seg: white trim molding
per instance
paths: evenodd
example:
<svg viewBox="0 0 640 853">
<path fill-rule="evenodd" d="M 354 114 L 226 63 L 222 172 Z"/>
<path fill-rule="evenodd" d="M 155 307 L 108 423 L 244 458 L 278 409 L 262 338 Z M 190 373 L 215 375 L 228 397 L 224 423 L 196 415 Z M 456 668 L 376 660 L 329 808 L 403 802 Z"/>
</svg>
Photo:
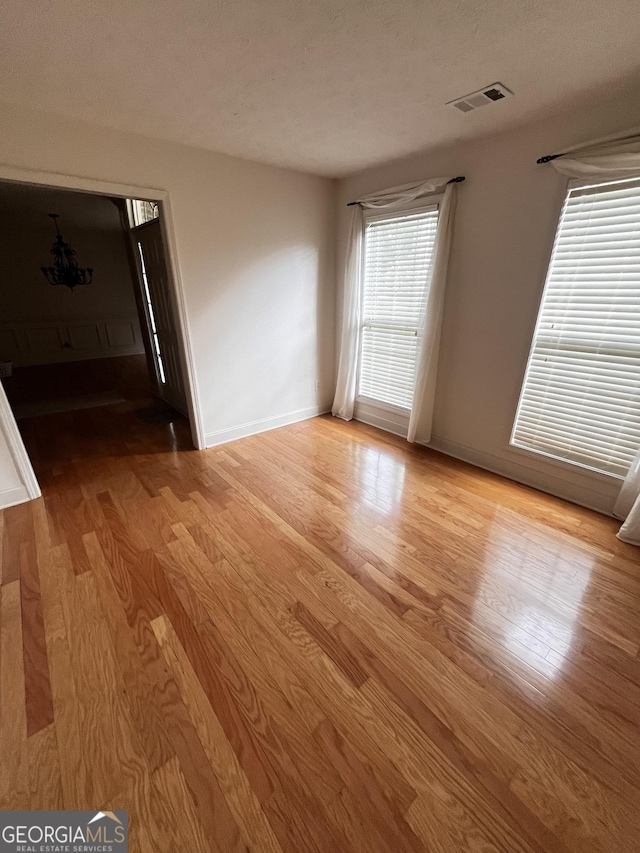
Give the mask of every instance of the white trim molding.
<svg viewBox="0 0 640 853">
<path fill-rule="evenodd" d="M 371 426 L 379 428 L 406 439 L 408 433 L 409 413 L 408 411 L 363 397 L 358 397 L 355 402 L 354 409 L 354 419 Z"/>
<path fill-rule="evenodd" d="M 5 441 L 21 482 L 18 486 L 0 492 L 0 509 L 37 498 L 42 494 L 27 452 L 18 429 L 14 416 L 1 383 L 0 384 L 0 430 Z"/>
<path fill-rule="evenodd" d="M 424 446 L 519 483 L 609 516 L 613 515 L 613 506 L 620 487 L 620 481 L 613 478 L 594 479 L 589 472 L 574 472 L 571 479 L 562 476 L 561 471 L 557 476 L 521 462 L 507 459 L 453 442 L 442 439 L 435 438 Z"/>
<path fill-rule="evenodd" d="M 3 510 L 13 506 L 27 502 L 39 496 L 40 495 L 30 495 L 26 487 L 24 486 L 19 486 L 14 488 L 0 491 L 0 510 Z"/>
<path fill-rule="evenodd" d="M 239 439 L 312 418 L 330 412 L 330 407 L 316 406 L 298 410 L 289 413 L 246 423 L 239 426 L 221 430 L 205 435 L 207 448 L 227 443 Z"/>
</svg>

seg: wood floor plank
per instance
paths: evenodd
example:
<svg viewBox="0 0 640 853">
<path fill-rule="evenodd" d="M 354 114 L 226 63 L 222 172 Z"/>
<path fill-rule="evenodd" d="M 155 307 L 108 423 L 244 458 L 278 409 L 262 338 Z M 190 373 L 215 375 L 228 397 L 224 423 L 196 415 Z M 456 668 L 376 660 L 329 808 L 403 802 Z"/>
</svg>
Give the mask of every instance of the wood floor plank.
<svg viewBox="0 0 640 853">
<path fill-rule="evenodd" d="M 46 516 L 43 503 L 34 505 L 34 519 L 36 531 L 38 559 L 41 570 L 41 592 L 50 672 L 59 765 L 64 808 L 80 808 L 86 792 L 89 788 L 90 756 L 84 749 L 80 710 L 77 694 L 67 625 L 64 614 L 63 598 L 66 579 L 72 571 L 69 554 L 64 545 L 51 547 Z"/>
<path fill-rule="evenodd" d="M 324 713 L 340 730 L 347 729 L 351 745 L 367 764 L 389 799 L 403 812 L 415 798 L 415 791 L 399 771 L 389 756 L 381 748 L 369 730 L 372 721 L 370 711 L 361 700 L 358 692 L 312 638 L 292 616 L 286 606 L 268 594 L 269 579 L 244 570 L 243 564 L 230 565 L 224 562 L 219 565 L 220 570 L 228 573 L 226 578 L 231 588 L 246 601 L 251 614 L 269 629 L 272 642 L 283 658 L 290 659 L 306 689 Z"/>
<path fill-rule="evenodd" d="M 496 842 L 482 831 L 482 828 L 462 803 L 450 800 L 444 802 L 437 796 L 422 795 L 412 805 L 407 815 L 407 820 L 423 841 L 426 848 L 434 853 L 452 853 L 459 850 L 472 851 L 479 853 L 500 853 L 504 848 L 500 842 Z"/>
<path fill-rule="evenodd" d="M 153 629 L 178 686 L 180 693 L 212 767 L 217 777 L 230 810 L 246 844 L 256 851 L 267 853 L 281 853 L 281 848 L 246 775 L 243 770 L 220 722 L 216 716 L 185 652 L 166 617 L 158 617 L 153 623 Z"/>
<path fill-rule="evenodd" d="M 415 665 L 416 654 L 421 648 L 419 637 L 403 637 L 386 618 L 386 612 L 360 599 L 356 610 L 353 597 L 343 592 L 344 579 L 320 574 L 325 583 L 308 582 L 326 599 L 328 590 L 350 608 L 351 628 L 392 667 L 403 680 L 412 685 L 422 699 L 432 705 L 436 695 L 441 706 L 437 712 L 442 722 L 452 729 L 474 753 L 478 761 L 486 763 L 499 777 L 509 765 L 508 757 L 527 768 L 527 778 L 532 787 L 539 786 L 541 797 L 553 796 L 550 789 L 556 786 L 555 796 L 563 805 L 555 807 L 558 813 L 566 808 L 566 821 L 575 809 L 570 804 L 585 797 L 590 804 L 589 818 L 594 812 L 601 813 L 612 826 L 621 827 L 625 820 L 633 820 L 630 805 L 634 797 L 634 787 L 627 784 L 620 774 L 611 773 L 611 764 L 602 760 L 594 760 L 588 771 L 577 766 L 584 763 L 581 754 L 572 754 L 573 761 L 565 755 L 565 750 L 556 750 L 547 738 L 554 732 L 523 725 L 520 718 L 486 691 L 481 689 L 459 671 L 454 670 L 428 646 L 420 656 L 420 665 Z M 391 629 L 393 636 L 378 642 L 379 632 Z M 368 695 L 376 686 L 370 679 L 361 690 Z M 532 796 L 530 808 L 538 808 L 538 799 Z M 385 714 L 388 709 L 383 699 L 378 706 Z M 400 659 L 395 650 L 403 647 L 405 652 Z M 364 612 L 372 607 L 370 618 L 364 618 Z M 469 702 L 473 708 L 473 714 L 468 713 Z M 617 795 L 610 794 L 610 785 Z M 549 774 L 550 765 L 555 771 Z"/>
<path fill-rule="evenodd" d="M 490 690 L 526 722 L 532 724 L 539 711 L 537 707 L 540 695 L 546 698 L 544 711 L 546 724 L 562 739 L 571 744 L 575 752 L 584 753 L 584 762 L 588 765 L 595 754 L 607 762 L 618 753 L 620 766 L 625 765 L 621 758 L 631 743 L 638 741 L 640 733 L 636 711 L 625 699 L 614 693 L 610 703 L 602 702 L 595 708 L 568 684 L 555 684 L 553 677 L 558 667 L 564 664 L 551 649 L 541 659 L 527 646 L 510 642 L 509 651 L 501 649 L 498 636 L 488 637 L 469 623 L 464 624 L 446 607 L 440 611 L 440 618 L 435 631 L 445 633 L 448 638 L 455 637 L 465 650 L 471 650 L 494 674 Z M 425 623 L 423 614 L 408 614 L 404 618 L 424 636 L 433 638 L 434 622 Z M 633 783 L 637 782 L 636 768 L 625 768 L 624 775 Z M 581 680 L 585 690 L 589 679 L 587 674 Z"/>
<path fill-rule="evenodd" d="M 391 708 L 385 700 L 380 701 L 374 698 L 373 706 L 363 695 L 368 683 L 359 691 L 355 691 L 350 682 L 343 678 L 339 670 L 335 668 L 331 696 L 326 696 L 327 702 L 332 699 L 342 706 L 341 722 L 349 724 L 349 735 L 369 755 L 375 754 L 370 737 L 382 746 L 412 786 L 420 790 L 430 790 L 432 785 L 436 784 L 433 776 L 434 766 L 438 765 L 441 772 L 447 769 L 437 784 L 445 782 L 461 795 L 465 795 L 474 801 L 479 810 L 482 802 L 470 785 L 457 775 L 437 751 L 425 754 L 422 748 L 424 744 L 416 726 L 411 734 L 399 740 L 398 733 L 413 727 L 408 719 L 402 720 L 392 713 L 390 725 L 381 722 Z M 320 667 L 312 677 L 317 680 L 323 676 L 327 678 L 334 665 L 330 660 L 315 652 L 310 656 L 313 664 Z M 502 834 L 505 851 L 517 835 L 495 815 L 495 822 Z M 361 724 L 366 721 L 367 737 L 363 740 L 357 737 L 362 734 Z M 308 643 L 302 641 L 303 654 L 308 658 L 309 648 Z M 530 851 L 534 849 L 523 840 L 519 849 Z M 345 715 L 345 706 L 349 708 L 349 713 Z M 336 680 L 336 676 L 340 676 L 341 680 Z"/>
<path fill-rule="evenodd" d="M 278 529 L 278 524 L 270 528 L 271 516 L 261 517 L 259 526 L 255 526 L 256 512 L 246 501 L 234 499 L 229 502 L 232 509 L 216 515 L 214 527 L 201 520 L 201 526 L 212 535 L 214 542 L 218 543 L 226 557 L 232 556 L 234 564 L 242 562 L 268 572 L 271 579 L 269 594 L 280 602 L 286 602 L 289 608 L 295 607 L 299 601 L 312 611 L 314 616 L 325 628 L 330 629 L 335 625 L 337 620 L 330 610 L 319 604 L 295 578 L 295 572 L 305 560 L 306 549 L 301 546 L 301 542 Z M 202 511 L 204 499 L 198 491 L 192 494 L 194 504 Z M 242 529 L 251 533 L 250 539 L 242 534 Z"/>
<path fill-rule="evenodd" d="M 116 590 L 105 556 L 95 532 L 83 537 L 103 606 L 109 615 L 107 622 L 115 654 L 126 691 L 126 698 L 135 722 L 137 735 L 143 744 L 147 762 L 152 772 L 167 764 L 175 754 L 168 735 L 166 724 L 160 711 L 157 685 L 149 676 L 145 669 Z"/>
<path fill-rule="evenodd" d="M 108 751 L 111 742 L 109 736 L 112 730 L 99 705 L 99 700 L 104 694 L 99 654 L 85 620 L 81 590 L 77 583 L 74 568 L 67 546 L 56 546 L 53 550 L 65 627 L 65 638 L 70 659 L 68 663 L 75 690 L 68 700 L 71 704 L 70 712 L 78 741 L 73 750 L 74 758 L 81 764 L 82 784 L 76 787 L 73 783 L 69 786 L 79 798 L 73 807 L 82 808 L 81 802 L 89 801 L 105 802 L 120 789 L 122 783 L 117 765 Z M 65 747 L 64 742 L 60 744 L 61 757 Z M 60 685 L 60 689 L 66 691 L 69 685 Z"/>
<path fill-rule="evenodd" d="M 182 606 L 178 596 L 160 566 L 156 564 L 153 568 L 154 576 L 154 588 L 166 608 L 166 612 L 217 714 L 241 761 L 244 770 L 250 778 L 260 800 L 267 798 L 278 784 L 278 775 L 264 752 L 262 732 L 253 728 L 248 721 L 255 707 L 255 700 L 251 686 L 238 667 L 228 660 L 223 649 L 218 648 L 215 643 L 205 643 Z"/>
<path fill-rule="evenodd" d="M 31 511 L 28 503 L 11 507 L 3 511 L 4 520 L 3 527 L 2 552 L 2 584 L 10 583 L 20 578 L 21 545 L 28 542 L 32 539 L 31 520 Z"/>
<path fill-rule="evenodd" d="M 238 630 L 212 589 L 225 576 L 219 561 L 212 567 L 183 528 L 178 542 L 171 544 L 171 551 L 180 557 L 180 562 L 212 617 L 198 628 L 204 641 L 211 640 L 216 648 L 228 647 L 235 660 L 242 661 L 242 668 L 263 706 L 263 713 L 269 717 L 269 730 L 273 738 L 286 744 L 283 753 L 294 756 L 294 763 L 303 778 L 314 778 L 314 790 L 325 802 L 334 798 L 341 788 L 340 779 L 320 753 L 310 735 L 323 717 L 304 689 L 288 676 L 286 663 L 280 656 L 275 663 L 277 670 L 272 677 L 252 648 L 238 636 Z M 291 709 L 300 712 L 300 720 L 291 726 Z M 272 757 L 278 766 L 281 762 L 282 754 L 275 751 Z M 205 583 L 209 567 L 215 574 L 215 578 L 209 575 L 211 585 Z M 267 744 L 267 749 L 273 749 L 274 742 Z M 251 706 L 257 711 L 257 702 Z"/>
<path fill-rule="evenodd" d="M 193 851 L 193 853 L 210 853 L 215 842 L 208 838 L 201 824 L 193 801 L 189 792 L 177 758 L 174 757 L 161 767 L 154 771 L 152 779 L 152 801 L 157 823 L 157 828 L 154 834 L 155 850 L 170 852 L 177 850 Z M 221 851 L 225 848 L 215 847 Z"/>
<path fill-rule="evenodd" d="M 0 752 L 2 758 L 2 771 L 0 775 L 0 799 L 3 808 L 16 809 L 28 809 L 30 800 L 27 737 L 27 724 L 23 654 L 22 620 L 20 602 L 20 580 L 12 580 L 2 585 L 0 607 Z"/>
<path fill-rule="evenodd" d="M 184 549 L 181 553 L 181 561 L 196 593 L 206 608 L 209 618 L 224 634 L 225 638 L 238 658 L 242 660 L 252 680 L 265 697 L 273 697 L 276 690 L 281 694 L 283 701 L 278 702 L 279 707 L 293 709 L 298 718 L 311 733 L 325 718 L 316 704 L 305 690 L 287 660 L 282 657 L 274 647 L 269 634 L 260 623 L 252 618 L 243 599 L 236 595 L 233 586 L 227 581 L 232 570 L 218 549 L 211 553 L 211 540 L 201 528 L 190 528 L 188 535 L 186 529 L 181 526 L 179 537 Z"/>
<path fill-rule="evenodd" d="M 292 614 L 308 632 L 344 675 L 357 688 L 361 687 L 367 679 L 368 674 L 360 664 L 357 658 L 353 656 L 348 648 L 336 640 L 336 636 L 327 630 L 303 604 L 298 602 L 292 609 Z"/>
<path fill-rule="evenodd" d="M 46 728 L 42 728 L 28 739 L 30 798 L 30 810 L 56 810 L 64 808 L 61 774 L 59 760 L 59 751 L 55 724 L 51 723 Z"/>
<path fill-rule="evenodd" d="M 178 760 L 180 768 L 195 804 L 198 816 L 207 835 L 214 839 L 223 832 L 223 843 L 220 849 L 226 851 L 224 844 L 236 843 L 229 834 L 229 827 L 234 824 L 225 817 L 228 811 L 219 789 L 219 785 L 191 722 L 174 680 L 169 671 L 151 626 L 151 617 L 155 619 L 164 612 L 156 598 L 150 612 L 133 604 L 128 583 L 130 576 L 116 548 L 110 555 L 117 568 L 118 580 L 112 575 L 124 609 L 129 611 L 128 618 L 148 678 L 154 686 L 152 698 L 163 721 L 172 750 Z M 154 587 L 158 589 L 158 576 L 149 580 Z M 152 571 L 161 572 L 158 566 L 152 566 Z M 229 851 L 236 850 L 236 846 L 228 846 Z M 155 747 L 147 761 L 155 755 Z M 142 569 L 150 564 L 143 562 Z M 223 819 L 217 823 L 220 814 Z M 166 584 L 166 578 L 160 584 Z"/>
<path fill-rule="evenodd" d="M 77 577 L 76 583 L 86 635 L 79 641 L 78 650 L 82 656 L 80 665 L 87 673 L 82 689 L 88 692 L 87 710 L 90 701 L 96 715 L 87 716 L 86 725 L 99 731 L 104 739 L 101 743 L 97 737 L 91 739 L 92 775 L 104 788 L 105 793 L 99 801 L 108 800 L 127 785 L 127 780 L 137 775 L 148 767 L 148 760 L 133 720 L 129 705 L 126 699 L 124 682 L 107 622 L 107 618 L 93 571 L 89 571 Z M 92 676 L 88 675 L 89 670 L 93 670 Z M 96 723 L 99 714 L 99 729 Z M 99 678 L 92 677 L 99 674 Z"/>
<path fill-rule="evenodd" d="M 30 541 L 22 543 L 20 553 L 21 579 L 20 585 L 22 614 L 27 725 L 27 734 L 30 736 L 53 723 L 53 709 L 48 658 L 43 617 L 39 573 L 35 535 Z"/>
<path fill-rule="evenodd" d="M 539 819 L 510 790 L 509 783 L 518 769 L 518 765 L 503 758 L 502 774 L 496 773 L 494 769 L 475 757 L 445 724 L 417 698 L 410 687 L 385 666 L 364 644 L 343 625 L 338 625 L 336 632 L 342 642 L 362 663 L 377 682 L 393 695 L 394 700 L 419 727 L 458 770 L 461 777 L 465 777 L 481 792 L 484 799 L 491 804 L 492 810 L 508 824 L 513 822 L 523 837 L 528 839 L 534 849 L 543 849 L 554 842 L 553 837 Z"/>
<path fill-rule="evenodd" d="M 76 574 L 81 574 L 86 571 L 90 570 L 90 564 L 83 545 L 82 538 L 83 534 L 91 531 L 92 527 L 87 506 L 83 498 L 80 485 L 61 489 L 59 493 L 59 501 L 58 516 L 56 522 L 69 549 L 74 570 Z"/>
<path fill-rule="evenodd" d="M 421 845 L 409 826 L 405 821 L 403 815 L 388 798 L 376 780 L 370 766 L 362 761 L 346 740 L 327 719 L 316 730 L 314 735 L 334 764 L 350 794 L 349 799 L 349 807 L 353 811 L 361 810 L 364 819 L 377 827 L 378 834 L 384 839 L 386 846 L 396 851 L 410 850 L 420 853 Z"/>
</svg>

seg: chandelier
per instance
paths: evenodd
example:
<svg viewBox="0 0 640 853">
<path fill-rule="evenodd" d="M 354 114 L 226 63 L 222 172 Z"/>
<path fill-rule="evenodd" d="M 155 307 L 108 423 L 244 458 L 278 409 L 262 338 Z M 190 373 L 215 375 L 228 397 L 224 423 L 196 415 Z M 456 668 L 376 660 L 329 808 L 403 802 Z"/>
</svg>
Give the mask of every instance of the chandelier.
<svg viewBox="0 0 640 853">
<path fill-rule="evenodd" d="M 78 285 L 87 285 L 92 282 L 93 268 L 80 268 L 75 258 L 76 253 L 69 243 L 65 243 L 59 231 L 57 223 L 58 214 L 52 213 L 47 215 L 53 219 L 56 232 L 56 238 L 50 251 L 53 258 L 53 266 L 40 268 L 50 285 L 65 285 L 72 290 Z"/>
</svg>

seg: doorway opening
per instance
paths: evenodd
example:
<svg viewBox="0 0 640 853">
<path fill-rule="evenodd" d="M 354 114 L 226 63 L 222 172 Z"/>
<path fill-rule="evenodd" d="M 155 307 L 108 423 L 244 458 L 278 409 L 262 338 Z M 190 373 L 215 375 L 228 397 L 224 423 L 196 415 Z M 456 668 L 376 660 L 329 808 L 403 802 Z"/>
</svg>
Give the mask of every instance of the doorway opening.
<svg viewBox="0 0 640 853">
<path fill-rule="evenodd" d="M 145 199 L 13 181 L 0 181 L 0 302 L 0 373 L 5 391 L 33 463 L 33 436 L 53 436 L 63 430 L 69 447 L 80 437 L 99 432 L 109 446 L 109 427 L 121 438 L 129 434 L 140 453 L 144 453 L 145 435 L 152 453 L 163 448 L 163 432 L 169 449 L 187 449 L 197 443 L 197 425 L 189 424 L 193 416 L 191 384 L 185 357 L 185 326 L 181 321 L 169 249 L 163 198 Z"/>
</svg>

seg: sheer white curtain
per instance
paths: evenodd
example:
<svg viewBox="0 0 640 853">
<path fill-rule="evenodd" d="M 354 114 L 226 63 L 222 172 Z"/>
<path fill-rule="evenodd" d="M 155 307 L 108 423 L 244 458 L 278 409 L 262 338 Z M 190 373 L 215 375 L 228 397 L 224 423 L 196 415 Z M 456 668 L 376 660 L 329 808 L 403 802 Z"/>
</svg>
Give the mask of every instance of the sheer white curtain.
<svg viewBox="0 0 640 853">
<path fill-rule="evenodd" d="M 599 180 L 619 180 L 640 175 L 640 130 L 628 132 L 618 137 L 611 137 L 596 143 L 569 149 L 563 155 L 552 161 L 553 167 L 559 172 L 569 177 Z"/>
<path fill-rule="evenodd" d="M 617 535 L 620 540 L 631 544 L 640 545 L 640 449 L 633 462 L 619 494 L 614 509 L 614 515 L 625 520 Z"/>
<path fill-rule="evenodd" d="M 430 274 L 430 281 L 426 282 L 427 296 L 423 319 L 419 332 L 415 387 L 409 422 L 407 439 L 410 443 L 417 440 L 427 443 L 431 438 L 433 412 L 435 397 L 441 325 L 456 198 L 456 183 L 449 183 L 446 187 L 443 199 L 440 206 L 436 236 Z"/>
<path fill-rule="evenodd" d="M 352 207 L 352 216 L 345 264 L 342 326 L 336 392 L 332 409 L 332 415 L 351 421 L 353 415 L 357 385 L 357 363 L 361 340 L 362 326 L 362 299 L 363 277 L 364 227 L 363 207 L 357 204 Z"/>
<path fill-rule="evenodd" d="M 569 177 L 596 181 L 609 180 L 618 180 L 640 176 L 640 131 L 634 130 L 584 146 L 572 149 L 552 162 L 553 167 L 559 172 Z M 614 515 L 625 520 L 618 534 L 618 538 L 631 544 L 640 545 L 640 448 L 624 482 L 614 508 Z"/>
<path fill-rule="evenodd" d="M 357 365 L 361 342 L 364 233 L 364 209 L 390 210 L 400 209 L 410 202 L 444 190 L 444 197 L 440 208 L 437 233 L 429 278 L 424 284 L 428 291 L 427 305 L 419 335 L 419 340 L 414 397 L 410 418 L 408 440 L 413 442 L 417 437 L 426 442 L 430 437 L 442 310 L 452 226 L 456 184 L 447 176 L 389 189 L 362 197 L 352 208 L 352 218 L 345 266 L 343 315 L 337 386 L 332 412 L 335 416 L 348 420 L 352 419 L 357 389 Z"/>
</svg>

